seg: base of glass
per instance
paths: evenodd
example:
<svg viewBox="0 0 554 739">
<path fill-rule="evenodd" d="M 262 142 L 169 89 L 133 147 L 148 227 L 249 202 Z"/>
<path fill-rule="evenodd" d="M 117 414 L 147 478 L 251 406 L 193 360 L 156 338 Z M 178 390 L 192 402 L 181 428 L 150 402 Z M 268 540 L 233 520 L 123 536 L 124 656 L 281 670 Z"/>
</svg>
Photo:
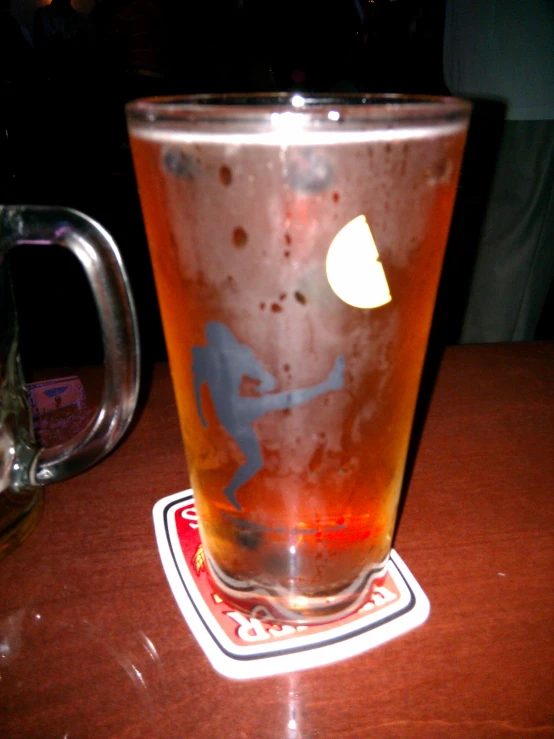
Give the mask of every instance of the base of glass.
<svg viewBox="0 0 554 739">
<path fill-rule="evenodd" d="M 369 598 L 373 589 L 384 582 L 389 556 L 384 561 L 372 566 L 370 570 L 357 577 L 354 582 L 334 592 L 302 595 L 277 585 L 272 591 L 267 588 L 234 580 L 225 574 L 211 559 L 207 558 L 208 572 L 215 590 L 224 601 L 250 617 L 274 623 L 290 624 L 295 626 L 321 624 L 337 620 L 357 611 Z"/>
<path fill-rule="evenodd" d="M 18 496 L 9 501 L 3 493 L 4 499 L 0 501 L 2 515 L 1 520 L 3 528 L 0 532 L 0 560 L 10 552 L 24 542 L 40 521 L 44 506 L 44 491 L 42 487 L 31 490 L 28 495 L 22 494 L 20 500 Z"/>
</svg>

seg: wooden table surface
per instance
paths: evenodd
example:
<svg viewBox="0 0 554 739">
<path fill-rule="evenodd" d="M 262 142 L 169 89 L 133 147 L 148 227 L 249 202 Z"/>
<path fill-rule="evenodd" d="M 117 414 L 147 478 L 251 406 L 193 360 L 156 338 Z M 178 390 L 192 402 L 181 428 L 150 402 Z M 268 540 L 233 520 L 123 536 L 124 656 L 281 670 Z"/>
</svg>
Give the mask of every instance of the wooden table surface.
<svg viewBox="0 0 554 739">
<path fill-rule="evenodd" d="M 156 500 L 189 486 L 167 366 L 156 366 L 146 405 L 129 437 L 110 457 L 81 476 L 49 488 L 43 520 L 25 544 L 0 563 L 0 736 L 9 738 L 208 737 L 296 739 L 300 737 L 554 737 L 554 345 L 537 343 L 449 348 L 443 359 L 418 449 L 395 546 L 429 597 L 432 613 L 424 625 L 376 649 L 331 666 L 252 681 L 227 680 L 213 670 L 189 630 L 170 592 L 156 549 L 151 512 Z"/>
</svg>

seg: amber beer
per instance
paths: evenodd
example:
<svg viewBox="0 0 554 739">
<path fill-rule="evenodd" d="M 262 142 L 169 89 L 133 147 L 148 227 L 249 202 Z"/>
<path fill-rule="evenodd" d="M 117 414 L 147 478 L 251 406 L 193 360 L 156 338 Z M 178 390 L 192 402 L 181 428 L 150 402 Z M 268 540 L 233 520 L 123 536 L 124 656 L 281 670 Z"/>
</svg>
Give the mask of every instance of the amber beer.
<svg viewBox="0 0 554 739">
<path fill-rule="evenodd" d="M 358 608 L 384 570 L 391 546 L 414 410 L 466 136 L 468 108 L 462 101 L 395 98 L 303 99 L 304 98 L 142 100 L 127 107 L 130 138 L 188 464 L 206 560 L 215 587 L 227 602 L 259 617 L 299 623 L 323 621 Z"/>
</svg>

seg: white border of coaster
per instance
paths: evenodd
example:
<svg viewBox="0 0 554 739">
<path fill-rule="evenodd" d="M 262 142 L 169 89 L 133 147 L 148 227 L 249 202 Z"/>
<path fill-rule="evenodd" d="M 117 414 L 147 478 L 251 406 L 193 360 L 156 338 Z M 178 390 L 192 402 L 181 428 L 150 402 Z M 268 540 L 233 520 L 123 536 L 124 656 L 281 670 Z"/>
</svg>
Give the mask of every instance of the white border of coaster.
<svg viewBox="0 0 554 739">
<path fill-rule="evenodd" d="M 174 510 L 194 500 L 191 489 L 162 498 L 153 507 L 154 527 L 162 564 L 175 599 L 188 625 L 214 668 L 224 676 L 237 679 L 248 679 L 280 674 L 326 665 L 364 652 L 421 625 L 429 615 L 430 605 L 426 596 L 398 554 L 393 549 L 388 568 L 401 597 L 388 607 L 366 612 L 362 606 L 356 620 L 338 620 L 335 625 L 322 632 L 314 633 L 308 626 L 298 629 L 296 636 L 285 641 L 274 640 L 269 642 L 238 645 L 230 639 L 202 597 L 183 555 L 175 524 Z"/>
</svg>

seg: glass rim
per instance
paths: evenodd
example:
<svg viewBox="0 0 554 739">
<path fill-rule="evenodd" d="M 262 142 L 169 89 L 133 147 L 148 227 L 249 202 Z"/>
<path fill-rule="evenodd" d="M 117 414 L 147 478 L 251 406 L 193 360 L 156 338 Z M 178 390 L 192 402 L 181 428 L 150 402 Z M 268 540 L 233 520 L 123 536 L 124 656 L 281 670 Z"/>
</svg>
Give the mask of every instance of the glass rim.
<svg viewBox="0 0 554 739">
<path fill-rule="evenodd" d="M 291 114 L 308 122 L 335 128 L 351 125 L 388 123 L 420 123 L 424 121 L 454 121 L 468 118 L 471 110 L 471 103 L 463 99 L 449 96 L 419 95 L 388 93 L 343 93 L 337 94 L 289 92 L 285 93 L 235 93 L 179 95 L 148 97 L 131 101 L 125 105 L 128 123 L 143 124 L 169 123 L 252 124 L 270 123 L 273 114 Z"/>
</svg>

